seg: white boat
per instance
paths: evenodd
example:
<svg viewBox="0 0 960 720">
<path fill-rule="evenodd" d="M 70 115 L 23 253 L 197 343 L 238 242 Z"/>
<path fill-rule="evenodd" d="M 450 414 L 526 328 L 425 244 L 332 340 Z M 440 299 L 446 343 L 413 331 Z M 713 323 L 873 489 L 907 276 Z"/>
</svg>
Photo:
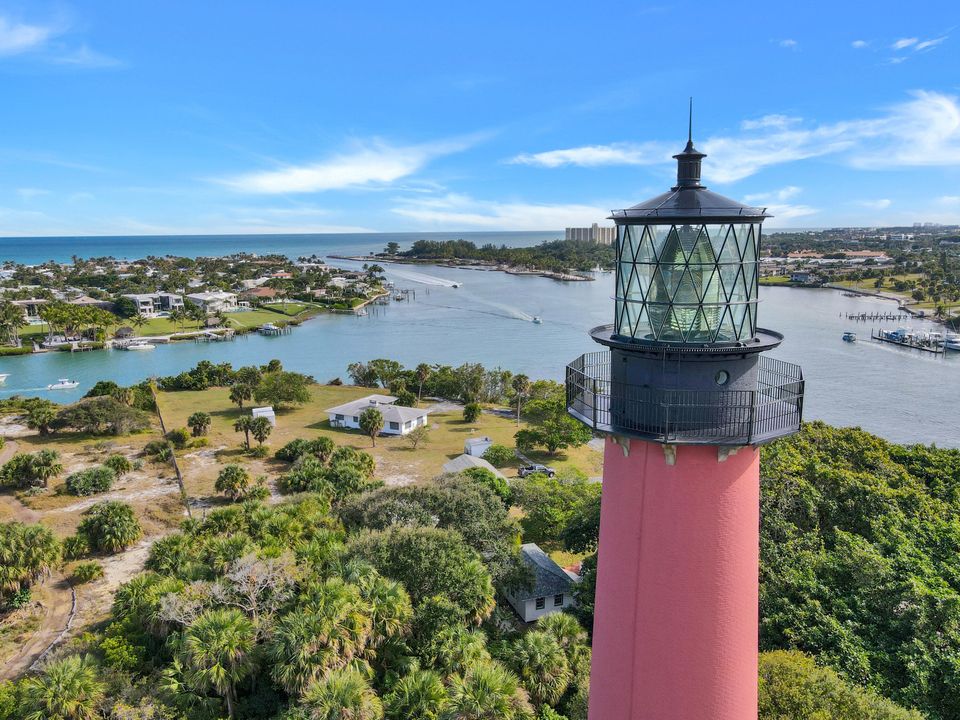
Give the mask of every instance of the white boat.
<svg viewBox="0 0 960 720">
<path fill-rule="evenodd" d="M 946 335 L 946 337 L 943 343 L 945 350 L 948 350 L 960 352 L 960 335 L 952 333 Z"/>
<path fill-rule="evenodd" d="M 364 317 L 368 315 L 368 311 L 364 308 L 360 308 L 356 313 L 357 316 Z"/>
<path fill-rule="evenodd" d="M 857 338 L 856 333 L 847 331 L 842 335 L 842 340 L 846 342 L 856 342 Z"/>
<path fill-rule="evenodd" d="M 542 318 L 539 316 L 535 316 L 532 321 L 535 324 L 542 324 Z"/>
<path fill-rule="evenodd" d="M 0 373 L 0 384 L 4 384 L 9 376 L 9 373 Z"/>
<path fill-rule="evenodd" d="M 143 341 L 131 343 L 123 347 L 125 350 L 136 351 L 142 351 L 151 350 L 155 349 L 156 345 Z"/>
<path fill-rule="evenodd" d="M 73 389 L 79 386 L 79 382 L 65 378 L 61 378 L 55 383 L 46 385 L 48 390 Z"/>
<path fill-rule="evenodd" d="M 461 287 L 461 283 L 455 282 L 453 282 L 451 286 L 453 288 L 459 288 Z"/>
</svg>

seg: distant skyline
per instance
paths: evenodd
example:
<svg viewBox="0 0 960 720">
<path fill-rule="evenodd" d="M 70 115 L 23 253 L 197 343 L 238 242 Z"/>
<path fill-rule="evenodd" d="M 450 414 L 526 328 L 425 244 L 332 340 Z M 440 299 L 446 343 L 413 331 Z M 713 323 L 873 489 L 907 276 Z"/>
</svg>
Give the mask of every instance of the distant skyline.
<svg viewBox="0 0 960 720">
<path fill-rule="evenodd" d="M 670 187 L 686 134 L 687 97 L 694 96 L 694 140 L 707 155 L 704 183 L 722 194 L 771 209 L 771 228 L 960 223 L 960 8 L 950 2 L 856 4 L 813 2 L 788 7 L 752 2 L 703 4 L 611 2 L 440 4 L 264 2 L 208 3 L 0 2 L 0 236 L 310 232 L 551 230 L 602 222 L 611 209 L 629 206 Z"/>
</svg>

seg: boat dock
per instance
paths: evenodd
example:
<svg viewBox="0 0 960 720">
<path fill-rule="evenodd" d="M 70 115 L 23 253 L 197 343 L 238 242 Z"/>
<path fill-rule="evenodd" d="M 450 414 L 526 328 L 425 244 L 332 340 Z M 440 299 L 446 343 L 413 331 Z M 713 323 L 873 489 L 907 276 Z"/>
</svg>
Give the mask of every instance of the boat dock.
<svg viewBox="0 0 960 720">
<path fill-rule="evenodd" d="M 899 346 L 931 353 L 936 354 L 944 354 L 944 346 L 942 342 L 913 336 L 900 334 L 893 332 L 886 332 L 882 330 L 871 330 L 871 339 Z"/>
<path fill-rule="evenodd" d="M 900 321 L 909 319 L 913 316 L 907 313 L 881 313 L 846 313 L 846 319 L 856 321 Z"/>
</svg>

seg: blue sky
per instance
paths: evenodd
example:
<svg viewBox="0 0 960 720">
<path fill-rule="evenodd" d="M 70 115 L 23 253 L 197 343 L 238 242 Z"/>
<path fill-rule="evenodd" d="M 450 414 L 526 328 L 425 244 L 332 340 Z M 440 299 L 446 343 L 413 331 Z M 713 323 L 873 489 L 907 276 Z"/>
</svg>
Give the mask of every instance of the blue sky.
<svg viewBox="0 0 960 720">
<path fill-rule="evenodd" d="M 39 235 L 554 229 L 603 219 L 609 210 L 634 204 L 671 186 L 675 167 L 670 157 L 685 143 L 687 97 L 695 97 L 694 132 L 698 147 L 708 154 L 704 182 L 717 192 L 771 208 L 780 227 L 960 222 L 960 5 L 954 2 L 652 3 L 631 2 L 335 3 L 317 2 L 9 3 L 0 0 L 0 236 Z"/>
</svg>

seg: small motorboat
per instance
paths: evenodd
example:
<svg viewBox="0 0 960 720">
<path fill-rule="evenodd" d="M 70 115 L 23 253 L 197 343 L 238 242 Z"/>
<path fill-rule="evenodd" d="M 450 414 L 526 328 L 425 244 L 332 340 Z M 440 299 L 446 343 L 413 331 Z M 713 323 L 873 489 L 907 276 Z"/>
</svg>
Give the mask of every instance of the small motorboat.
<svg viewBox="0 0 960 720">
<path fill-rule="evenodd" d="M 0 373 L 0 384 L 4 384 L 8 378 L 9 377 L 9 373 Z"/>
<path fill-rule="evenodd" d="M 459 288 L 461 287 L 461 283 L 455 282 L 453 282 L 451 286 L 453 288 Z"/>
<path fill-rule="evenodd" d="M 843 337 L 842 335 L 842 340 L 846 342 L 857 342 L 857 337 L 856 333 L 848 331 L 849 332 L 844 332 Z"/>
<path fill-rule="evenodd" d="M 360 308 L 360 309 L 356 311 L 356 315 L 360 317 L 364 317 L 368 315 L 368 311 L 364 308 Z"/>
<path fill-rule="evenodd" d="M 948 333 L 943 342 L 943 346 L 945 350 L 955 351 L 960 352 L 960 335 L 952 333 Z"/>
<path fill-rule="evenodd" d="M 66 378 L 61 378 L 55 383 L 46 385 L 48 390 L 74 389 L 78 387 L 80 383 Z"/>
<path fill-rule="evenodd" d="M 141 341 L 128 344 L 123 349 L 131 351 L 144 351 L 151 350 L 155 349 L 155 345 L 145 341 Z"/>
<path fill-rule="evenodd" d="M 542 324 L 543 320 L 540 316 L 537 316 L 533 317 L 532 322 L 535 324 Z"/>
</svg>

